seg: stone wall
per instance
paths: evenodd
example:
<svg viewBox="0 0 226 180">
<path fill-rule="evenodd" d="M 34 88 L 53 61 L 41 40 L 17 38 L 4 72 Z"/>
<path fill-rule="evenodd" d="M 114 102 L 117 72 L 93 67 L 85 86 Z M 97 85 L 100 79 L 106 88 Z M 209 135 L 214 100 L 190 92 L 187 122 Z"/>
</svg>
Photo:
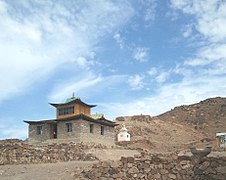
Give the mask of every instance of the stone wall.
<svg viewBox="0 0 226 180">
<path fill-rule="evenodd" d="M 109 146 L 114 146 L 115 140 L 114 141 L 115 137 L 114 127 L 105 126 L 98 123 L 86 121 L 81 119 L 77 120 L 65 121 L 58 120 L 57 125 L 57 139 L 53 139 L 53 137 L 51 131 L 53 131 L 50 124 L 41 124 L 29 125 L 29 140 L 31 144 L 34 143 L 32 144 L 38 143 L 35 141 L 45 141 L 49 143 L 54 142 L 58 142 L 69 141 L 78 143 L 81 142 L 93 142 L 99 144 L 103 144 Z M 72 123 L 72 131 L 67 133 L 66 128 L 66 123 Z M 43 134 L 37 135 L 37 126 L 42 126 L 43 130 Z M 93 133 L 90 133 L 90 124 L 93 124 Z M 105 127 L 104 128 L 104 133 L 105 134 L 101 135 L 101 126 Z"/>
<path fill-rule="evenodd" d="M 80 138 L 81 130 L 81 121 L 79 120 L 65 121 L 61 121 L 59 120 L 57 124 L 57 139 L 70 139 L 74 141 L 72 142 L 80 142 L 81 136 Z M 72 132 L 67 132 L 66 129 L 66 123 L 72 123 Z"/>
<path fill-rule="evenodd" d="M 196 159 L 193 155 L 192 157 L 186 156 L 177 156 L 176 154 L 164 155 L 154 155 L 142 153 L 141 155 L 133 157 L 124 158 L 123 156 L 119 162 L 107 161 L 96 164 L 89 170 L 85 170 L 80 174 L 75 175 L 75 179 L 96 179 L 109 180 L 118 179 L 116 180 L 125 179 L 141 179 L 164 180 L 226 180 L 226 157 L 217 158 L 211 157 L 207 157 L 200 159 Z"/>
<path fill-rule="evenodd" d="M 36 124 L 32 125 L 29 125 L 29 140 L 34 141 L 43 141 L 51 138 L 50 134 L 51 128 L 50 129 L 50 124 Z M 42 126 L 42 134 L 37 135 L 37 126 Z"/>
<path fill-rule="evenodd" d="M 114 140 L 115 136 L 114 135 L 114 127 L 104 126 L 104 133 L 105 134 L 101 135 L 101 125 L 98 123 L 86 121 L 81 119 L 81 120 L 61 122 L 58 122 L 58 133 L 57 137 L 59 140 L 66 139 L 64 140 L 69 140 L 69 139 L 74 142 L 85 142 L 85 143 L 89 142 L 93 142 L 98 144 L 101 143 L 105 145 L 112 146 L 114 145 Z M 66 128 L 66 123 L 72 123 L 72 132 L 66 132 L 65 126 Z M 93 124 L 93 131 L 91 134 L 90 131 L 90 124 Z"/>
<path fill-rule="evenodd" d="M 101 143 L 108 146 L 114 146 L 114 142 L 115 136 L 114 129 L 113 127 L 105 126 L 104 127 L 104 133 L 105 134 L 101 135 L 101 125 L 97 123 L 90 122 L 82 120 L 81 121 L 81 141 L 84 142 L 93 142 L 98 144 Z M 93 124 L 93 133 L 90 133 L 90 124 Z"/>
<path fill-rule="evenodd" d="M 11 164 L 17 164 L 40 163 L 48 163 L 62 161 L 83 160 L 83 161 L 90 160 L 97 160 L 97 158 L 91 154 L 89 153 L 85 153 L 85 151 L 91 148 L 96 148 L 94 147 L 103 148 L 99 145 L 89 145 L 81 143 L 77 144 L 73 143 L 65 143 L 59 144 L 43 145 L 35 146 L 29 145 L 23 142 L 24 141 L 14 140 L 3 140 L 5 141 L 0 141 L 0 165 Z"/>
</svg>

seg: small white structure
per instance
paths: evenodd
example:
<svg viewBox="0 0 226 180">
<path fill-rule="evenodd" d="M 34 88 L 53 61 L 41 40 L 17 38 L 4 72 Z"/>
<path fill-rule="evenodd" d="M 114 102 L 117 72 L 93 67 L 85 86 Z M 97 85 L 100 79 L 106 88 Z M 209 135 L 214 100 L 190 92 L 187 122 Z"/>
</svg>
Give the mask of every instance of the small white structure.
<svg viewBox="0 0 226 180">
<path fill-rule="evenodd" d="M 226 146 L 226 133 L 224 132 L 218 132 L 217 134 L 216 132 L 216 136 L 218 139 L 218 143 L 219 147 L 221 147 L 225 148 Z"/>
<path fill-rule="evenodd" d="M 117 137 L 118 137 L 118 142 L 123 141 L 130 141 L 130 134 L 128 133 L 126 128 L 124 124 L 123 123 L 123 127 L 121 128 L 119 133 Z"/>
</svg>

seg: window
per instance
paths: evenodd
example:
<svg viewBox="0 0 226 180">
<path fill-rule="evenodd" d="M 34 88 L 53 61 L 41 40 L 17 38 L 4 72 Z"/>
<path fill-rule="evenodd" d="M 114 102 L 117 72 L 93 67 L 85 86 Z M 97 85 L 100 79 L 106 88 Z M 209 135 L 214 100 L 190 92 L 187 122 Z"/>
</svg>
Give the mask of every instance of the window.
<svg viewBox="0 0 226 180">
<path fill-rule="evenodd" d="M 58 114 L 59 116 L 64 115 L 70 114 L 74 114 L 74 106 L 70 106 L 68 107 L 59 108 L 58 110 Z"/>
<path fill-rule="evenodd" d="M 38 135 L 42 135 L 43 133 L 42 126 L 37 126 L 37 127 L 36 131 L 37 129 L 36 134 Z"/>
<path fill-rule="evenodd" d="M 66 123 L 66 132 L 72 132 L 72 123 Z"/>
<path fill-rule="evenodd" d="M 104 135 L 104 126 L 101 126 L 101 135 Z"/>
<path fill-rule="evenodd" d="M 93 133 L 94 125 L 92 124 L 90 124 L 90 133 Z"/>
</svg>

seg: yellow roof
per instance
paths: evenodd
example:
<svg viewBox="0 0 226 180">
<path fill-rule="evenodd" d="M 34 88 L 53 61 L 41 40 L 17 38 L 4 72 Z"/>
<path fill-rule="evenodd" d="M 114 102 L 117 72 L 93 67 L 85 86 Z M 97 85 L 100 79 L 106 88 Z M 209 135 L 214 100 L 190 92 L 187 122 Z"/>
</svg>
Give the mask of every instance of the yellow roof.
<svg viewBox="0 0 226 180">
<path fill-rule="evenodd" d="M 104 118 L 104 115 L 102 114 L 91 114 L 93 115 L 89 115 L 94 119 L 99 119 Z"/>
</svg>

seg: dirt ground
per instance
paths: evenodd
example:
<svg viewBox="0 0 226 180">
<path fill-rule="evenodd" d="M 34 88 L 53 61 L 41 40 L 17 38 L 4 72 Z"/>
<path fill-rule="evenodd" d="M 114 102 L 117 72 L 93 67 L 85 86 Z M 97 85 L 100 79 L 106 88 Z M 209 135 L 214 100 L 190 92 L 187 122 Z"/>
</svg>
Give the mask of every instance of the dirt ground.
<svg viewBox="0 0 226 180">
<path fill-rule="evenodd" d="M 226 157 L 226 151 L 219 152 L 217 151 L 213 151 L 207 156 L 210 157 Z M 188 156 L 192 156 L 192 153 L 189 151 L 185 151 L 187 152 L 180 152 L 179 154 L 180 156 L 184 155 Z"/>
<path fill-rule="evenodd" d="M 75 179 L 72 177 L 76 174 L 75 173 L 89 168 L 95 163 L 97 163 L 97 161 L 72 161 L 68 162 L 49 163 L 41 164 L 35 164 L 13 165 L 4 165 L 0 166 L 0 179 L 3 180 L 68 180 Z M 94 149 L 89 151 L 93 153 L 93 154 L 101 160 L 115 160 L 115 161 L 119 160 L 122 156 L 126 157 L 131 156 L 138 153 L 139 152 L 135 150 L 113 149 Z"/>
<path fill-rule="evenodd" d="M 136 150 L 119 149 L 92 149 L 87 153 L 91 153 L 99 159 L 104 161 L 107 160 L 112 160 L 117 161 L 115 160 L 120 160 L 120 159 L 122 156 L 127 157 L 134 156 L 134 154 L 138 154 L 140 153 Z"/>
<path fill-rule="evenodd" d="M 72 161 L 70 162 L 66 162 L 50 163 L 42 164 L 12 165 L 8 165 L 0 166 L 0 179 L 3 180 L 68 180 L 73 179 L 73 178 L 75 171 L 79 171 L 85 168 L 87 169 L 88 168 L 92 166 L 97 161 Z"/>
</svg>

